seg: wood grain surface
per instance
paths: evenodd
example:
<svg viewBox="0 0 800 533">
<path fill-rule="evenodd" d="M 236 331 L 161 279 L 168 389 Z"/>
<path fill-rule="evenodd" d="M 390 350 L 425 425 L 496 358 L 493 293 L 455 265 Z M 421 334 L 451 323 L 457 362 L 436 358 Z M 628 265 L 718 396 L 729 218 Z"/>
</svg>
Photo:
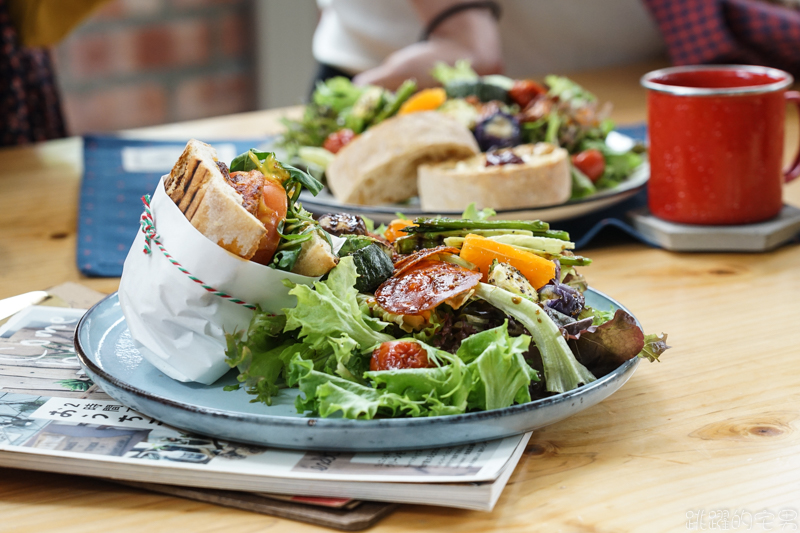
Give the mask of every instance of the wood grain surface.
<svg viewBox="0 0 800 533">
<path fill-rule="evenodd" d="M 671 348 L 660 363 L 642 363 L 631 380 L 608 400 L 573 417 L 535 433 L 494 512 L 484 513 L 420 506 L 403 506 L 371 531 L 523 532 L 658 532 L 721 528 L 721 511 L 728 512 L 727 531 L 797 530 L 800 525 L 800 360 L 800 249 L 795 243 L 766 254 L 674 253 L 648 247 L 618 234 L 607 234 L 583 252 L 595 261 L 583 271 L 592 286 L 622 302 L 634 312 L 648 332 L 668 332 Z M 81 278 L 75 265 L 75 234 L 81 152 L 80 139 L 64 139 L 31 147 L 0 150 L 0 298 L 75 280 L 102 292 L 115 291 L 119 280 Z M 0 469 L 0 532 L 61 531 L 165 532 L 170 531 L 326 531 L 316 526 L 141 491 L 86 478 Z M 639 76 L 656 65 L 637 66 L 576 75 L 575 79 L 617 107 L 612 116 L 621 123 L 645 120 L 645 94 L 638 84 Z M 199 137 L 253 136 L 279 129 L 274 110 L 138 131 L 148 136 Z M 789 113 L 787 147 L 798 143 L 797 114 Z M 786 202 L 800 206 L 800 180 L 786 187 Z"/>
</svg>

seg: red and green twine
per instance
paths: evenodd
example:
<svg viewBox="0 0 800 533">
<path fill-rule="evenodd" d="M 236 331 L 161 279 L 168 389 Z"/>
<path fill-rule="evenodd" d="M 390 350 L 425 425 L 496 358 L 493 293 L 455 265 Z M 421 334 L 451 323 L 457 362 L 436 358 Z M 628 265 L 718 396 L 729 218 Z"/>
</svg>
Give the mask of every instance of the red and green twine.
<svg viewBox="0 0 800 533">
<path fill-rule="evenodd" d="M 140 223 L 145 239 L 145 243 L 143 253 L 150 254 L 152 251 L 151 243 L 155 243 L 170 263 L 177 267 L 180 271 L 187 275 L 191 280 L 198 284 L 206 291 L 214 295 L 243 306 L 248 309 L 254 310 L 256 306 L 247 303 L 214 288 L 206 284 L 201 280 L 194 276 L 168 253 L 161 242 L 161 238 L 156 231 L 155 224 L 152 214 L 150 204 L 150 196 L 145 194 L 142 198 L 144 206 L 144 211 L 141 216 Z"/>
</svg>

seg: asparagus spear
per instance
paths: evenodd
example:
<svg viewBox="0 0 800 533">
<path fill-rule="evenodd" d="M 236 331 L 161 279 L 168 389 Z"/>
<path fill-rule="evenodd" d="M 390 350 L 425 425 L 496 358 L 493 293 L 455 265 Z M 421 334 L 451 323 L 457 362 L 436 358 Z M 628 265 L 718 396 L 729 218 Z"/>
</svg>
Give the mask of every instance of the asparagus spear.
<svg viewBox="0 0 800 533">
<path fill-rule="evenodd" d="M 402 230 L 410 235 L 424 234 L 424 239 L 436 238 L 447 232 L 447 236 L 465 236 L 469 233 L 475 233 L 496 230 L 516 230 L 529 231 L 532 235 L 552 238 L 567 241 L 569 240 L 569 233 L 562 231 L 549 229 L 549 224 L 538 220 L 528 221 L 486 220 L 468 220 L 444 218 L 419 218 L 414 220 L 414 226 L 407 227 Z"/>
<path fill-rule="evenodd" d="M 477 220 L 455 219 L 440 217 L 436 218 L 418 218 L 414 220 L 414 225 L 404 229 L 410 233 L 415 232 L 417 233 L 435 231 L 462 230 L 487 229 L 511 229 L 528 230 L 534 233 L 539 233 L 549 230 L 549 224 L 538 220 L 525 221 L 521 220 Z"/>
</svg>

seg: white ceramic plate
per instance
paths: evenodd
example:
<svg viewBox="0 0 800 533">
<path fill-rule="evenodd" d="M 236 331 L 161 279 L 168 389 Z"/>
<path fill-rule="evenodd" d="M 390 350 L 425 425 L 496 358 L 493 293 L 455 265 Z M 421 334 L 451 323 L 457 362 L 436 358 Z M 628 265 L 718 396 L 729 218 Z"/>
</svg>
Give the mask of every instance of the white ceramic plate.
<svg viewBox="0 0 800 533">
<path fill-rule="evenodd" d="M 604 190 L 588 197 L 560 204 L 530 208 L 522 208 L 498 210 L 496 218 L 509 220 L 522 219 L 526 220 L 537 219 L 552 223 L 572 219 L 598 211 L 624 201 L 639 192 L 647 183 L 650 173 L 649 164 L 645 162 L 636 168 L 626 181 L 611 189 Z M 463 211 L 454 211 L 434 212 L 423 210 L 420 206 L 418 198 L 414 198 L 407 202 L 394 204 L 369 205 L 346 204 L 339 202 L 326 187 L 315 197 L 306 190 L 301 193 L 301 202 L 306 209 L 316 215 L 334 212 L 346 212 L 367 217 L 378 223 L 387 223 L 396 218 L 398 212 L 409 218 L 442 216 L 460 218 Z M 618 151 L 626 151 L 632 148 L 635 142 L 631 137 L 611 131 L 606 142 L 609 146 Z"/>
</svg>

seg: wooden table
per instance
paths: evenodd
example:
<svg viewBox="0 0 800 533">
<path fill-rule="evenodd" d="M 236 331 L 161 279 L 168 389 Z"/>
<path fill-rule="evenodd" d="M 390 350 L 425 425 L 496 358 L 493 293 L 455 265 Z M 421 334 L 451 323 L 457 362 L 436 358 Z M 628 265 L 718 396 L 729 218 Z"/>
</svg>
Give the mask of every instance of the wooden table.
<svg viewBox="0 0 800 533">
<path fill-rule="evenodd" d="M 751 531 L 790 530 L 800 528 L 800 358 L 800 247 L 791 244 L 769 254 L 673 253 L 626 240 L 608 242 L 585 251 L 596 262 L 583 271 L 593 286 L 627 304 L 649 332 L 668 332 L 672 347 L 658 364 L 642 363 L 633 378 L 611 398 L 569 419 L 537 432 L 493 513 L 470 512 L 422 506 L 405 506 L 375 527 L 375 531 L 473 531 L 654 532 L 686 530 L 694 526 L 722 530 L 721 522 L 710 522 L 713 512 L 728 510 L 728 531 L 735 513 L 751 521 Z M 107 293 L 116 289 L 119 280 L 82 278 L 75 265 L 77 202 L 81 170 L 81 145 L 79 139 L 63 139 L 31 147 L 0 150 L 0 298 L 75 280 Z M 158 495 L 84 478 L 0 469 L 0 531 L 153 531 L 313 531 L 321 528 L 226 508 Z M 612 116 L 621 123 L 645 120 L 645 97 L 637 79 L 654 65 L 640 65 L 573 76 L 576 80 L 617 106 Z M 140 130 L 137 135 L 205 138 L 255 135 L 277 131 L 277 112 L 260 112 Z M 789 114 L 787 146 L 796 146 L 798 135 L 796 114 Z M 800 206 L 800 180 L 786 187 L 786 201 Z"/>
</svg>

